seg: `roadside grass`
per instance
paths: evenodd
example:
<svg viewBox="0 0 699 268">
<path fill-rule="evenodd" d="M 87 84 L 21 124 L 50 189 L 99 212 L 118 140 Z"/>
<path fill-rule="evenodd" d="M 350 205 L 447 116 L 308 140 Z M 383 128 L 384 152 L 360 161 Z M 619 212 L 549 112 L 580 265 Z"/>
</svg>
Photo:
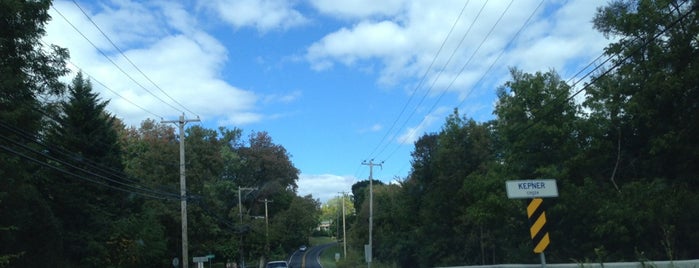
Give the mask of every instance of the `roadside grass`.
<svg viewBox="0 0 699 268">
<path fill-rule="evenodd" d="M 320 256 L 320 262 L 323 268 L 336 268 L 335 253 L 341 253 L 341 247 L 338 246 L 338 244 L 336 244 L 330 247 L 329 247 L 322 252 Z M 309 238 L 311 246 L 315 246 L 325 244 L 337 242 L 334 237 L 324 236 L 315 236 Z"/>
<path fill-rule="evenodd" d="M 310 245 L 308 246 L 313 246 L 325 244 L 335 242 L 337 241 L 334 238 L 326 236 L 314 236 L 309 238 Z"/>
<path fill-rule="evenodd" d="M 346 268 L 363 267 L 367 266 L 364 256 L 364 252 L 353 249 L 348 245 L 346 259 L 342 254 L 344 250 L 342 243 L 338 243 L 321 252 L 320 261 L 323 268 Z M 329 237 L 311 237 L 311 245 L 317 245 L 335 242 L 337 241 L 333 238 Z M 379 268 L 393 268 L 397 267 L 396 265 L 383 263 L 374 261 L 372 263 L 372 267 Z M 335 257 L 336 253 L 340 255 L 340 260 L 336 262 Z M 314 244 L 314 241 L 318 241 L 318 244 Z"/>
</svg>

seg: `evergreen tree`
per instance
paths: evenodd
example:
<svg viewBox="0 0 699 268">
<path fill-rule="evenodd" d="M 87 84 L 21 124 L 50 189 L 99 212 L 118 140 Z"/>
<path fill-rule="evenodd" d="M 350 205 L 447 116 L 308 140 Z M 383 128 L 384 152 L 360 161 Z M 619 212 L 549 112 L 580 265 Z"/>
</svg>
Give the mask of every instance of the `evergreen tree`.
<svg viewBox="0 0 699 268">
<path fill-rule="evenodd" d="M 45 109 L 37 98 L 40 95 L 58 95 L 64 91 L 64 86 L 58 79 L 67 72 L 64 62 L 68 55 L 67 50 L 52 46 L 48 49 L 42 45 L 39 40 L 45 33 L 44 26 L 50 18 L 47 12 L 51 2 L 47 0 L 34 1 L 8 0 L 0 2 L 0 159 L 0 200 L 0 266 L 7 264 L 12 267 L 37 267 L 47 263 L 60 263 L 60 253 L 52 249 L 61 247 L 55 219 L 48 206 L 49 200 L 38 191 L 35 181 L 41 178 L 38 166 L 19 155 L 34 157 L 32 151 L 25 146 L 35 149 L 34 141 L 41 130 L 41 119 Z"/>
<path fill-rule="evenodd" d="M 69 88 L 69 98 L 60 105 L 61 113 L 49 130 L 47 139 L 52 146 L 51 153 L 57 157 L 67 161 L 61 168 L 79 176 L 56 174 L 48 187 L 49 194 L 54 197 L 52 204 L 54 213 L 60 218 L 64 235 L 64 254 L 71 267 L 92 267 L 109 265 L 118 260 L 112 254 L 119 253 L 124 237 L 115 237 L 114 227 L 120 217 L 126 214 L 126 194 L 114 188 L 123 188 L 123 166 L 121 160 L 121 150 L 115 125 L 115 118 L 104 111 L 108 101 L 101 101 L 93 91 L 90 83 L 79 72 Z"/>
</svg>

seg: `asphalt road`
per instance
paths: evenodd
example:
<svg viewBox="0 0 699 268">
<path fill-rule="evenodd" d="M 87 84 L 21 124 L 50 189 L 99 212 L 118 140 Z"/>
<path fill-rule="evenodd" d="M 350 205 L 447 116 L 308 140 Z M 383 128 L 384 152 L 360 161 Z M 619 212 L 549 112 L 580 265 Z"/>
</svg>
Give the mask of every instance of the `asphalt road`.
<svg viewBox="0 0 699 268">
<path fill-rule="evenodd" d="M 292 268 L 323 268 L 319 262 L 319 258 L 321 253 L 327 248 L 336 244 L 337 243 L 329 243 L 312 247 L 309 247 L 306 251 L 302 252 L 298 250 L 292 254 L 288 265 Z"/>
</svg>

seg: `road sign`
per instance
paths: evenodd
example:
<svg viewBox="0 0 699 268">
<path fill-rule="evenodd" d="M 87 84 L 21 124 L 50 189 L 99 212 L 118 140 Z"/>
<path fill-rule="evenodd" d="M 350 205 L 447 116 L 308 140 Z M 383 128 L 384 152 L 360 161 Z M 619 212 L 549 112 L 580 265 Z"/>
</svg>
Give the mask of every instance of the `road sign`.
<svg viewBox="0 0 699 268">
<path fill-rule="evenodd" d="M 193 262 L 195 263 L 199 263 L 208 262 L 209 260 L 210 259 L 206 256 L 201 256 L 203 257 L 193 257 Z"/>
<path fill-rule="evenodd" d="M 544 199 L 538 198 L 532 199 L 527 207 L 527 213 L 530 223 L 530 235 L 532 239 L 534 246 L 534 253 L 542 253 L 550 243 L 550 240 L 547 228 L 546 227 L 546 218 L 545 211 L 542 205 Z"/>
<path fill-rule="evenodd" d="M 511 199 L 526 198 L 556 197 L 558 196 L 558 191 L 556 181 L 552 179 L 541 179 L 539 180 L 518 180 L 506 181 L 507 196 Z"/>
<path fill-rule="evenodd" d="M 371 245 L 367 244 L 364 245 L 365 256 L 365 260 L 367 263 L 371 263 L 372 261 L 372 249 Z"/>
</svg>

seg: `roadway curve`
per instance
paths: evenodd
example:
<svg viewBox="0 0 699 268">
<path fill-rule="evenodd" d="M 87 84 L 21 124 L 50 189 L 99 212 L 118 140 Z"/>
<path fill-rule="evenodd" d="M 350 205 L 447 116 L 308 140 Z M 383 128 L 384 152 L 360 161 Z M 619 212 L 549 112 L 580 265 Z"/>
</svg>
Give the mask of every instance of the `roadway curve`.
<svg viewBox="0 0 699 268">
<path fill-rule="evenodd" d="M 289 262 L 289 267 L 294 268 L 322 268 L 319 259 L 322 252 L 326 249 L 336 244 L 335 241 L 334 243 L 330 243 L 316 246 L 308 248 L 304 253 L 298 250 L 291 255 Z"/>
</svg>

